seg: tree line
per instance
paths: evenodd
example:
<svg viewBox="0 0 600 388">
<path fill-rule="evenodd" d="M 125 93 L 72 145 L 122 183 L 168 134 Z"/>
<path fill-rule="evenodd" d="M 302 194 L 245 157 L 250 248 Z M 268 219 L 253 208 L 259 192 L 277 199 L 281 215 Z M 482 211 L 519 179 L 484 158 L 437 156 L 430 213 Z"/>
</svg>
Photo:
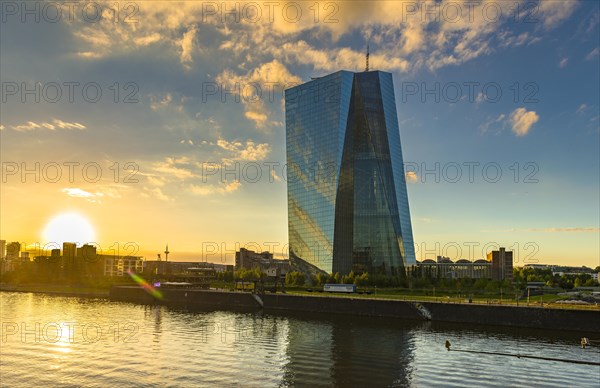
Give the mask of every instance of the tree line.
<svg viewBox="0 0 600 388">
<path fill-rule="evenodd" d="M 445 278 L 427 271 L 413 271 L 408 274 L 389 275 L 364 272 L 358 273 L 353 271 L 346 275 L 338 273 L 325 274 L 321 273 L 315 276 L 308 276 L 304 273 L 299 271 L 288 272 L 285 277 L 285 284 L 291 286 L 322 286 L 326 284 L 354 284 L 360 287 L 400 288 L 413 288 L 422 289 L 436 287 L 440 289 L 457 290 L 474 290 L 492 292 L 513 288 L 524 290 L 529 282 L 543 282 L 546 287 L 567 289 L 598 286 L 598 282 L 594 280 L 590 274 L 573 274 L 553 275 L 551 269 L 541 269 L 526 267 L 515 267 L 513 271 L 513 281 L 507 280 L 500 281 L 484 278 L 477 279 L 465 278 L 453 279 Z M 258 268 L 252 269 L 241 269 L 217 274 L 217 280 L 228 282 L 237 281 L 255 281 L 266 278 L 266 274 Z M 600 266 L 594 270 L 600 271 Z"/>
</svg>

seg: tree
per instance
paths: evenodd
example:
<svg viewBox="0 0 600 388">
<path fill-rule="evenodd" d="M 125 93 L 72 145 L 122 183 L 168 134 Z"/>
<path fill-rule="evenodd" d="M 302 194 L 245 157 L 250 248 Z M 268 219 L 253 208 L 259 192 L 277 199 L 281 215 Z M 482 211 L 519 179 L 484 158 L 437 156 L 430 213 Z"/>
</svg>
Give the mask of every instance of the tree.
<svg viewBox="0 0 600 388">
<path fill-rule="evenodd" d="M 511 281 L 507 279 L 500 281 L 500 287 L 506 290 L 512 289 L 513 287 L 513 285 Z"/>
<path fill-rule="evenodd" d="M 573 284 L 569 278 L 565 275 L 564 275 L 562 276 L 561 276 L 558 283 L 559 287 L 560 287 L 564 289 L 571 289 L 573 288 Z"/>
<path fill-rule="evenodd" d="M 316 281 L 317 285 L 323 285 L 327 283 L 329 279 L 329 276 L 322 273 L 318 273 L 316 277 Z"/>
<path fill-rule="evenodd" d="M 367 272 L 363 272 L 361 275 L 356 277 L 354 283 L 355 285 L 360 286 L 364 286 L 369 284 L 369 275 Z"/>
<path fill-rule="evenodd" d="M 286 278 L 285 280 L 286 284 L 294 286 L 303 286 L 305 283 L 306 278 L 304 273 L 297 271 L 291 271 L 293 272 L 289 272 L 286 274 Z"/>
<path fill-rule="evenodd" d="M 499 290 L 498 283 L 497 281 L 489 281 L 486 286 L 485 289 L 487 292 L 495 292 Z"/>
<path fill-rule="evenodd" d="M 341 283 L 342 278 L 339 272 L 337 272 L 336 274 L 335 272 L 334 279 L 334 283 L 339 284 Z"/>
<path fill-rule="evenodd" d="M 345 284 L 354 284 L 355 279 L 355 275 L 353 271 L 351 271 L 348 275 L 344 275 L 342 278 L 342 283 Z"/>
<path fill-rule="evenodd" d="M 480 278 L 474 283 L 473 287 L 478 290 L 482 290 L 485 289 L 488 283 L 488 280 L 484 278 Z"/>
<path fill-rule="evenodd" d="M 261 279 L 264 275 L 260 268 L 256 267 L 252 269 L 247 269 L 241 268 L 243 269 L 238 270 L 233 274 L 234 278 L 239 280 L 246 281 L 250 281 L 257 280 Z"/>
<path fill-rule="evenodd" d="M 438 284 L 439 286 L 439 288 L 444 289 L 449 288 L 449 280 L 445 278 L 442 278 Z"/>
</svg>

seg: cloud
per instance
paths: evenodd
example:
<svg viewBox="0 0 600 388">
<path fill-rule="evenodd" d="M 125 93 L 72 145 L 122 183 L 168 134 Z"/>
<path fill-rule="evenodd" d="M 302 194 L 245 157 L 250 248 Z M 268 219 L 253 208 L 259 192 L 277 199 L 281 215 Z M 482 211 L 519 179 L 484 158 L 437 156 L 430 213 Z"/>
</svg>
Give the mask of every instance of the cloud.
<svg viewBox="0 0 600 388">
<path fill-rule="evenodd" d="M 232 181 L 234 182 L 227 183 L 225 186 L 225 192 L 229 193 L 237 190 L 241 187 L 241 183 L 238 181 Z"/>
<path fill-rule="evenodd" d="M 219 194 L 222 195 L 232 193 L 236 191 L 241 187 L 241 183 L 238 181 L 231 182 L 224 182 L 218 185 L 190 185 L 190 192 L 195 195 L 202 196 L 207 196 L 215 194 Z"/>
<path fill-rule="evenodd" d="M 289 86 L 301 83 L 301 79 L 290 73 L 288 69 L 278 60 L 274 60 L 262 64 L 249 71 L 244 75 L 237 74 L 229 70 L 225 70 L 216 77 L 216 80 L 222 89 L 233 90 L 237 92 L 237 98 L 244 105 L 245 117 L 254 122 L 256 128 L 262 128 L 269 124 L 268 117 L 273 115 L 272 111 L 267 106 L 264 101 L 273 102 L 275 93 L 282 94 L 283 90 Z"/>
<path fill-rule="evenodd" d="M 249 111 L 245 112 L 245 117 L 254 122 L 257 128 L 258 127 L 263 127 L 267 121 L 267 117 L 268 118 L 266 114 L 252 111 Z"/>
<path fill-rule="evenodd" d="M 410 183 L 414 183 L 418 182 L 418 177 L 415 171 L 409 171 L 407 172 L 406 173 L 406 182 Z"/>
<path fill-rule="evenodd" d="M 600 233 L 600 228 L 594 227 L 553 227 L 551 228 L 532 228 L 518 229 L 516 228 L 500 230 L 481 230 L 481 232 L 488 233 L 503 233 L 520 232 L 518 233 L 527 232 L 531 232 L 554 233 Z"/>
<path fill-rule="evenodd" d="M 563 58 L 559 63 L 559 67 L 561 68 L 565 68 L 567 66 L 568 62 L 568 58 Z"/>
<path fill-rule="evenodd" d="M 76 122 L 67 122 L 57 119 L 55 119 L 50 122 L 44 122 L 38 123 L 31 121 L 25 122 L 27 123 L 11 126 L 9 127 L 16 131 L 20 132 L 24 132 L 36 130 L 41 129 L 48 129 L 52 131 L 56 130 L 57 128 L 64 129 L 75 129 L 82 130 L 87 128 L 84 125 Z"/>
<path fill-rule="evenodd" d="M 528 134 L 531 128 L 539 119 L 539 115 L 534 111 L 528 111 L 524 108 L 516 108 L 508 117 L 504 114 L 501 114 L 495 118 L 489 119 L 479 126 L 480 132 L 483 134 L 489 131 L 490 128 L 496 127 L 496 134 L 501 133 L 503 128 L 510 127 L 515 134 L 520 137 Z"/>
<path fill-rule="evenodd" d="M 161 177 L 153 175 L 147 175 L 146 178 L 149 184 L 153 185 L 154 186 L 163 187 L 166 183 L 166 179 L 163 177 Z"/>
<path fill-rule="evenodd" d="M 327 72 L 336 71 L 340 69 L 352 69 L 363 68 L 365 61 L 365 52 L 356 50 L 346 47 L 331 49 L 316 49 L 304 40 L 296 42 L 289 42 L 284 44 L 279 48 L 273 50 L 277 56 L 281 56 L 286 57 L 287 61 L 311 66 L 318 70 Z M 409 61 L 391 53 L 385 52 L 374 52 L 370 54 L 370 63 L 372 68 L 376 68 L 385 71 L 407 71 L 410 67 Z M 415 50 L 412 46 L 410 50 Z"/>
<path fill-rule="evenodd" d="M 203 146 L 213 147 L 211 154 L 204 154 L 203 161 L 198 157 L 201 153 L 197 149 L 188 156 L 167 157 L 162 160 L 148 163 L 151 167 L 147 172 L 138 172 L 145 180 L 146 186 L 142 195 L 146 197 L 153 197 L 165 201 L 173 201 L 181 195 L 190 194 L 204 196 L 212 194 L 225 194 L 237 191 L 241 186 L 239 173 L 243 170 L 238 166 L 234 168 L 230 164 L 242 162 L 254 162 L 264 160 L 269 154 L 272 148 L 266 143 L 256 143 L 252 140 L 240 141 L 230 141 L 220 138 L 216 143 L 205 141 L 197 142 Z M 228 181 L 226 170 L 231 178 L 235 173 L 234 181 Z"/>
<path fill-rule="evenodd" d="M 494 126 L 495 124 L 502 123 L 505 121 L 505 114 L 500 114 L 498 117 L 490 119 L 485 122 L 479 126 L 480 131 L 482 134 L 487 132 L 491 126 Z"/>
<path fill-rule="evenodd" d="M 600 49 L 597 47 L 591 51 L 591 52 L 586 55 L 586 60 L 591 60 L 599 56 L 600 54 Z"/>
<path fill-rule="evenodd" d="M 291 21 L 282 14 L 281 4 L 269 11 L 258 3 L 261 14 L 259 20 L 251 21 L 241 5 L 215 2 L 217 8 L 228 7 L 239 11 L 227 14 L 218 11 L 208 16 L 203 2 L 153 2 L 151 7 L 140 7 L 136 16 L 138 23 L 113 23 L 108 17 L 92 25 L 76 22 L 66 24 L 81 44 L 73 50 L 81 57 L 92 60 L 109 56 L 130 55 L 132 50 L 145 50 L 154 45 L 161 45 L 159 54 L 177 59 L 186 70 L 191 70 L 196 64 L 195 51 L 201 50 L 200 42 L 211 41 L 211 46 L 230 53 L 234 68 L 245 70 L 276 59 L 285 65 L 306 64 L 319 71 L 328 71 L 341 69 L 356 70 L 364 68 L 364 48 L 345 47 L 339 43 L 342 36 L 363 35 L 365 46 L 368 40 L 372 47 L 371 66 L 383 70 L 404 72 L 426 66 L 433 70 L 446 66 L 457 65 L 494 51 L 494 45 L 499 42 L 501 47 L 518 46 L 533 43 L 541 39 L 532 32 L 521 32 L 517 35 L 509 31 L 509 18 L 490 20 L 488 1 L 472 2 L 469 7 L 457 6 L 455 1 L 421 2 L 399 0 L 378 2 L 361 1 L 332 3 L 295 2 L 293 6 L 302 8 L 300 20 Z M 541 1 L 540 6 L 540 18 L 546 27 L 554 26 L 569 17 L 577 6 L 575 2 Z M 495 8 L 503 15 L 513 15 L 515 4 L 510 2 L 495 2 Z M 317 18 L 315 9 L 323 10 Z"/>
<path fill-rule="evenodd" d="M 101 197 L 104 195 L 101 193 L 91 193 L 86 191 L 79 188 L 65 188 L 60 191 L 71 197 L 82 198 L 83 198 L 94 201 L 93 199 L 96 197 Z"/>
<path fill-rule="evenodd" d="M 152 33 L 152 34 L 141 37 L 135 38 L 135 43 L 139 46 L 147 46 L 160 41 L 163 37 L 158 33 Z"/>
<path fill-rule="evenodd" d="M 101 190 L 94 192 L 87 191 L 83 189 L 79 188 L 64 188 L 60 191 L 64 193 L 69 197 L 86 199 L 88 201 L 94 203 L 101 203 L 100 198 L 106 197 L 113 198 L 121 198 L 121 196 L 115 187 L 109 187 L 101 188 Z"/>
<path fill-rule="evenodd" d="M 35 123 L 35 122 L 30 121 L 24 124 L 13 126 L 11 126 L 12 129 L 23 132 L 24 131 L 28 131 L 41 128 L 41 126 L 40 125 Z"/>
<path fill-rule="evenodd" d="M 193 58 L 192 55 L 194 47 L 196 43 L 196 37 L 198 30 L 196 26 L 192 26 L 189 30 L 184 33 L 181 39 L 177 42 L 181 48 L 180 61 L 184 68 L 190 69 L 193 62 Z"/>
<path fill-rule="evenodd" d="M 81 130 L 86 128 L 85 126 L 79 123 L 73 123 L 65 122 L 61 120 L 53 120 L 53 123 L 57 126 L 62 129 L 79 129 Z"/>
<path fill-rule="evenodd" d="M 219 139 L 217 142 L 217 146 L 224 150 L 231 151 L 231 160 L 246 161 L 260 161 L 265 159 L 271 151 L 271 149 L 268 143 L 255 144 L 251 139 L 246 141 L 245 145 L 239 141 L 229 142 L 223 139 Z"/>
<path fill-rule="evenodd" d="M 282 180 L 281 177 L 279 177 L 275 171 L 275 169 L 271 169 L 271 170 L 270 174 L 273 181 L 278 182 Z"/>
<path fill-rule="evenodd" d="M 158 111 L 162 109 L 166 109 L 172 107 L 178 112 L 183 112 L 184 107 L 183 102 L 187 99 L 185 96 L 181 96 L 178 98 L 178 102 L 176 102 L 173 93 L 167 92 L 162 97 L 153 95 L 150 95 L 150 108 L 155 111 Z"/>
<path fill-rule="evenodd" d="M 527 231 L 536 232 L 543 232 L 548 233 L 563 232 L 584 233 L 591 232 L 596 233 L 600 232 L 600 228 L 592 227 L 573 227 L 569 228 L 533 228 L 527 229 Z"/>
<path fill-rule="evenodd" d="M 583 114 L 588 107 L 587 104 L 584 103 L 580 105 L 576 111 L 577 116 L 578 115 Z"/>
<path fill-rule="evenodd" d="M 145 192 L 141 195 L 147 197 L 151 196 L 161 201 L 168 202 L 173 202 L 174 198 L 164 193 L 160 187 L 150 188 L 145 188 L 147 187 L 144 188 Z"/>
<path fill-rule="evenodd" d="M 512 112 L 509 119 L 512 126 L 512 131 L 518 136 L 523 136 L 527 134 L 531 128 L 539 119 L 539 115 L 534 111 L 528 111 L 524 108 L 518 108 Z"/>
<path fill-rule="evenodd" d="M 108 31 L 104 31 L 93 27 L 84 27 L 79 30 L 74 32 L 74 35 L 82 40 L 91 47 L 107 47 L 111 46 L 112 42 L 112 38 Z"/>
<path fill-rule="evenodd" d="M 485 233 L 506 233 L 517 232 L 518 230 L 514 228 L 510 228 L 512 229 L 508 229 L 494 230 L 486 229 L 480 230 L 480 232 Z"/>
<path fill-rule="evenodd" d="M 538 5 L 540 14 L 541 14 L 543 21 L 544 28 L 550 29 L 555 27 L 571 16 L 571 15 L 578 6 L 578 1 L 541 0 Z"/>
<path fill-rule="evenodd" d="M 81 52 L 77 52 L 77 56 L 78 56 L 85 59 L 98 59 L 102 57 L 103 56 L 101 53 L 89 51 L 85 51 Z"/>
<path fill-rule="evenodd" d="M 166 178 L 174 178 L 178 180 L 183 180 L 192 178 L 196 177 L 196 175 L 189 166 L 194 163 L 188 158 L 186 157 L 175 158 L 171 157 L 167 157 L 164 161 L 154 163 L 152 168 L 155 171 L 162 174 Z M 153 182 L 157 182 L 159 178 L 153 177 Z"/>
<path fill-rule="evenodd" d="M 518 47 L 524 45 L 528 46 L 538 42 L 541 39 L 532 35 L 528 32 L 524 32 L 518 35 L 513 34 L 511 31 L 506 30 L 498 34 L 498 38 L 500 42 L 500 47 Z"/>
</svg>

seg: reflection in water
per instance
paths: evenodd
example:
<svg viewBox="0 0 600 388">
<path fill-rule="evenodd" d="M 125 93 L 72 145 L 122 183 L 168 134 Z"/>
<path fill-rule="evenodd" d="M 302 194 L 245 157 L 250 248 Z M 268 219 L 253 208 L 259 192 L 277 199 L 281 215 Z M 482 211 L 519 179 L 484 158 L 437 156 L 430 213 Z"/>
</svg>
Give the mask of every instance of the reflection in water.
<svg viewBox="0 0 600 388">
<path fill-rule="evenodd" d="M 379 386 L 400 385 L 407 386 L 410 378 L 410 367 L 412 356 L 411 332 L 402 327 L 397 329 L 388 327 L 383 329 L 376 325 L 363 323 L 358 325 L 351 324 L 345 325 L 335 325 L 333 332 L 332 380 L 336 385 L 347 386 L 351 383 L 355 383 L 361 386 L 366 386 L 372 384 Z M 369 370 L 368 374 L 363 372 Z"/>
<path fill-rule="evenodd" d="M 407 326 L 382 328 L 377 320 L 353 317 L 337 317 L 328 320 L 312 321 L 291 320 L 289 340 L 287 351 L 289 361 L 285 367 L 284 385 L 305 385 L 309 386 L 322 385 L 348 386 L 352 384 L 358 386 L 387 386 L 394 385 L 405 386 L 409 384 L 412 355 L 411 329 Z"/>
<path fill-rule="evenodd" d="M 497 351 L 593 361 L 600 361 L 599 348 L 580 349 L 579 333 L 538 331 L 525 329 L 478 327 L 460 325 L 409 323 L 398 320 L 335 315 L 243 313 L 227 311 L 194 312 L 158 306 L 148 306 L 89 299 L 68 298 L 18 293 L 0 293 L 1 315 L 0 373 L 3 386 L 37 386 L 46 385 L 207 386 L 414 386 L 598 386 L 598 367 L 445 351 L 443 343 L 449 339 L 457 349 Z M 64 325 L 73 325 L 71 338 Z M 27 331 L 24 336 L 20 331 L 23 323 Z M 63 327 L 59 337 L 57 327 Z"/>
<path fill-rule="evenodd" d="M 332 342 L 333 334 L 332 327 L 327 322 L 290 320 L 288 324 L 289 329 L 287 335 L 286 351 L 287 361 L 283 368 L 284 372 L 283 379 L 283 385 L 296 385 L 317 386 L 330 383 L 332 365 L 331 363 L 333 352 Z"/>
</svg>

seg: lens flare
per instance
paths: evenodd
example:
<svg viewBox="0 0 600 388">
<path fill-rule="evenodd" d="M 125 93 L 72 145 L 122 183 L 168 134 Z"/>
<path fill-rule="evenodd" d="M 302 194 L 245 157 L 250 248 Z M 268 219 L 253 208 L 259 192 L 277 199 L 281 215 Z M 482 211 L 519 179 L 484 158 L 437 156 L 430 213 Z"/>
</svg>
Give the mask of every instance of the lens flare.
<svg viewBox="0 0 600 388">
<path fill-rule="evenodd" d="M 146 281 L 143 278 L 129 270 L 128 273 L 131 278 L 147 292 L 151 295 L 157 299 L 162 300 L 163 296 L 161 292 L 155 288 Z"/>
</svg>

